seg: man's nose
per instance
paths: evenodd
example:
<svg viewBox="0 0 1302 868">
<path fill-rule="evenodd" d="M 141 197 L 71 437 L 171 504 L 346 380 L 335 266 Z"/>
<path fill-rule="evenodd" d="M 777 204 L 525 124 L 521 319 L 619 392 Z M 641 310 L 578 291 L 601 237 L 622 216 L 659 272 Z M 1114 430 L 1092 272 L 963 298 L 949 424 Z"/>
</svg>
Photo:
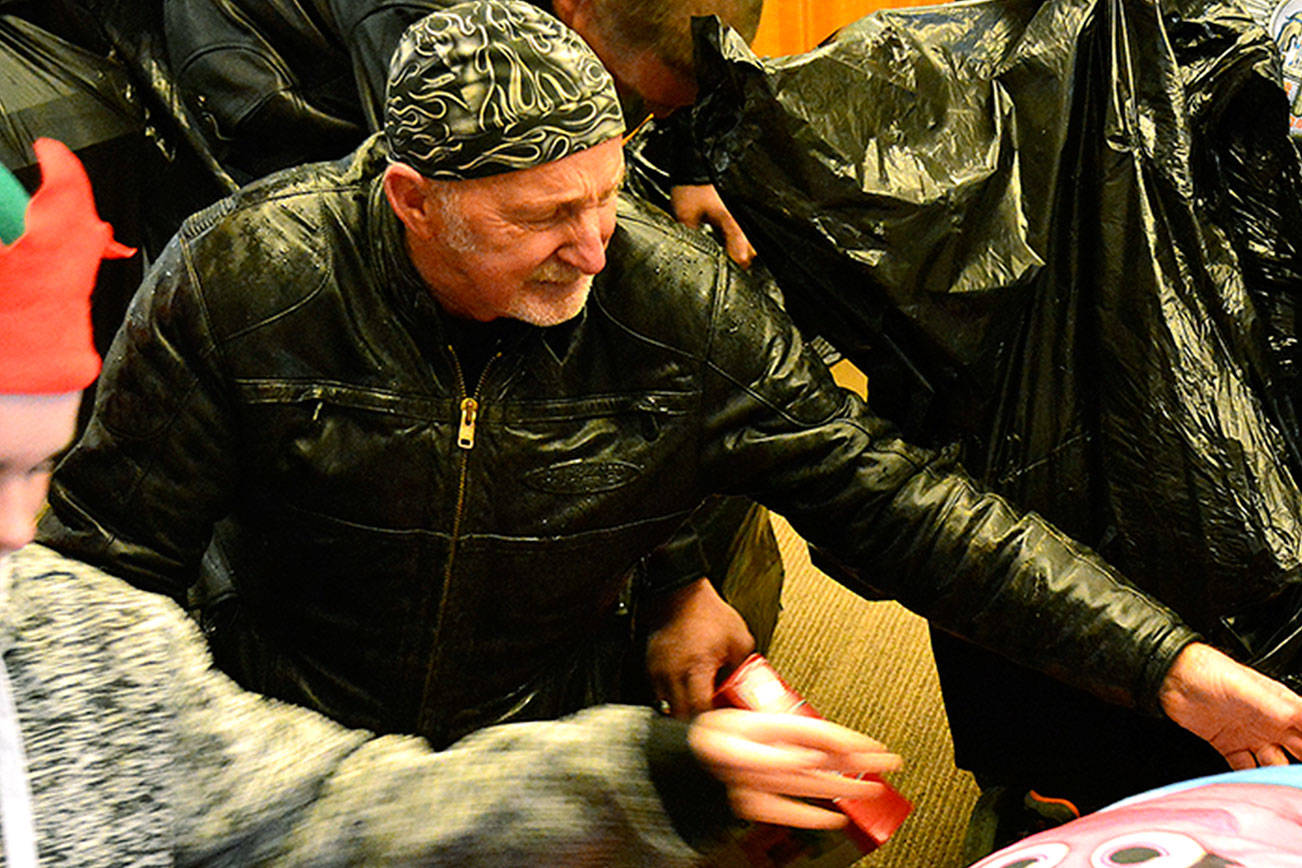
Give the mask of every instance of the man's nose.
<svg viewBox="0 0 1302 868">
<path fill-rule="evenodd" d="M 609 235 L 603 231 L 603 216 L 600 209 L 588 209 L 575 216 L 571 229 L 571 237 L 558 253 L 559 258 L 567 264 L 580 270 L 587 275 L 595 275 L 603 269 L 606 263 L 605 248 Z"/>
</svg>

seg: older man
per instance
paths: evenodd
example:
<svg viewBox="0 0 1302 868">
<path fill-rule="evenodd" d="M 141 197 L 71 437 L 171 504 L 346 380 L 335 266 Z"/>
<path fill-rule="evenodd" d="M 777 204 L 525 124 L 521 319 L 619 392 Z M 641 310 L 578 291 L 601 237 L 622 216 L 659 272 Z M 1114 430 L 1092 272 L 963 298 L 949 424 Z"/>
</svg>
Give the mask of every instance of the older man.
<svg viewBox="0 0 1302 868">
<path fill-rule="evenodd" d="M 212 669 L 199 631 L 172 602 L 29 542 L 53 457 L 72 435 L 82 390 L 99 372 L 100 361 L 91 342 L 89 299 L 100 257 L 127 254 L 93 210 L 89 181 L 72 152 L 52 140 L 37 140 L 43 183 L 29 207 L 17 185 L 0 191 L 0 233 L 21 226 L 0 250 L 0 863 L 15 868 L 43 865 L 420 864 L 693 864 L 700 844 L 728 818 L 724 794 L 740 816 L 819 827 L 835 826 L 844 819 L 784 795 L 871 794 L 878 785 L 827 773 L 827 769 L 884 770 L 897 760 L 868 739 L 826 722 L 732 711 L 712 712 L 688 727 L 634 708 L 601 707 L 560 722 L 498 727 L 436 755 L 421 741 L 345 730 L 311 712 L 249 695 Z"/>
<path fill-rule="evenodd" d="M 341 163 L 306 166 L 256 184 L 191 219 L 153 267 L 110 354 L 88 432 L 55 474 L 42 540 L 153 589 L 181 597 L 196 579 L 201 555 L 217 526 L 258 643 L 246 648 L 253 685 L 359 726 L 421 733 L 439 745 L 492 721 L 558 713 L 586 699 L 585 651 L 611 624 L 628 571 L 710 492 L 748 493 L 788 516 L 799 530 L 932 620 L 1116 701 L 1162 712 L 1211 741 L 1233 764 L 1278 763 L 1302 750 L 1302 699 L 1201 644 L 1172 615 L 1041 521 L 979 491 L 943 456 L 904 444 L 855 397 L 836 387 L 782 312 L 714 247 L 619 198 L 622 122 L 610 78 L 585 43 L 527 3 L 474 1 L 428 16 L 408 32 L 392 66 L 385 132 Z"/>
<path fill-rule="evenodd" d="M 179 89 L 220 161 L 235 176 L 247 179 L 299 163 L 340 157 L 383 123 L 383 100 L 389 61 L 405 28 L 426 14 L 452 5 L 453 0 L 316 0 L 298 5 L 252 0 L 169 0 L 164 9 L 170 61 Z M 762 648 L 771 638 L 777 616 L 783 569 L 766 511 L 742 497 L 707 502 L 647 566 L 658 590 L 642 598 L 644 613 L 665 607 L 668 589 L 711 617 L 698 619 L 691 643 L 682 641 L 682 632 L 653 630 L 646 661 L 656 692 L 684 713 L 685 684 L 710 680 L 720 666 L 738 663 L 757 641 Z M 695 81 L 689 25 L 692 15 L 717 14 L 750 40 L 758 27 L 763 0 L 532 0 L 581 35 L 612 74 L 630 123 L 652 111 L 662 116 L 695 98 Z M 636 142 L 640 156 L 654 151 L 670 191 L 665 204 L 687 225 L 715 224 L 735 260 L 748 263 L 754 252 L 720 200 L 696 151 L 686 139 L 685 112 L 645 129 Z M 235 603 L 219 568 L 214 569 L 202 592 L 206 622 L 220 634 Z M 746 618 L 746 623 L 720 601 L 703 575 L 709 575 Z"/>
</svg>

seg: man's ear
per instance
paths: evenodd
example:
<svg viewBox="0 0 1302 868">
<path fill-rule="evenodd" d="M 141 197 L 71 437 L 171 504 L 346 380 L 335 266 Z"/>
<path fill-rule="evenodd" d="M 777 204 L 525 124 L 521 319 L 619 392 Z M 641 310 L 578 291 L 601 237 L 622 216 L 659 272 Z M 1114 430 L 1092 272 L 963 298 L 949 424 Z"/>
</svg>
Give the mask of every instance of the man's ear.
<svg viewBox="0 0 1302 868">
<path fill-rule="evenodd" d="M 383 178 L 384 191 L 390 206 L 409 232 L 421 239 L 432 238 L 436 230 L 437 215 L 427 188 L 428 180 L 409 165 L 401 163 L 391 163 L 386 168 Z"/>
</svg>

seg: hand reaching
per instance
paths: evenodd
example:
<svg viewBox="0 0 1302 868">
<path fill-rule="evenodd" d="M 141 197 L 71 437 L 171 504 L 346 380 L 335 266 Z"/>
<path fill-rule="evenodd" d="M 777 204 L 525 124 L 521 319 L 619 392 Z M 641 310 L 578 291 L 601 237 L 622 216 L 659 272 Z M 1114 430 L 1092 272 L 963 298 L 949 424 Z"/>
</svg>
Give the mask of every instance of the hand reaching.
<svg viewBox="0 0 1302 868">
<path fill-rule="evenodd" d="M 703 578 L 674 592 L 664 602 L 661 616 L 649 636 L 647 647 L 647 670 L 658 700 L 668 703 L 668 710 L 681 720 L 711 709 L 716 677 L 721 669 L 738 665 L 754 648 L 754 640 L 741 616 L 717 594 L 708 579 Z"/>
<path fill-rule="evenodd" d="M 730 258 L 743 268 L 749 268 L 757 253 L 739 225 L 728 210 L 713 185 L 702 185 L 676 185 L 671 188 L 670 195 L 671 205 L 675 218 L 681 223 L 693 229 L 699 228 L 702 222 L 712 225 L 721 233 L 725 248 Z"/>
<path fill-rule="evenodd" d="M 1186 647 L 1176 659 L 1160 690 L 1159 701 L 1168 717 L 1205 740 L 1223 755 L 1233 769 L 1244 769 L 1262 765 L 1282 765 L 1290 762 L 1290 757 L 1302 759 L 1302 698 L 1283 685 L 1235 661 L 1208 645 L 1196 642 Z"/>
<path fill-rule="evenodd" d="M 804 802 L 797 798 L 869 798 L 882 792 L 883 784 L 845 776 L 867 772 L 879 773 L 898 769 L 902 763 L 900 756 L 888 752 L 879 742 L 829 721 L 795 715 L 724 709 L 703 713 L 692 722 L 687 742 L 703 766 L 725 785 L 734 814 L 743 819 L 805 828 L 832 829 L 845 825 L 845 815 Z"/>
</svg>

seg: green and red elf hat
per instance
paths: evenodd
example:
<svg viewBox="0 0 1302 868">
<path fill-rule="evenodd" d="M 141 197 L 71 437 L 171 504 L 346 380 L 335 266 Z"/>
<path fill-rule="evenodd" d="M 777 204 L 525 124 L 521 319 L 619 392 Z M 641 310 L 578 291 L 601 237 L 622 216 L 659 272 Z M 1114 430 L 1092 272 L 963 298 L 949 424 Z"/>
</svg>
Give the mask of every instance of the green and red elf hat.
<svg viewBox="0 0 1302 868">
<path fill-rule="evenodd" d="M 0 243 L 0 394 L 58 394 L 80 390 L 93 383 L 102 365 L 92 339 L 90 299 L 101 259 L 130 257 L 136 251 L 113 240 L 113 228 L 99 218 L 94 205 L 91 184 L 82 165 L 70 149 L 56 140 L 41 138 L 32 144 L 42 173 L 41 185 L 28 202 L 17 182 L 0 184 L 0 209 L 8 213 L 0 222 L 0 234 L 9 226 L 22 233 L 10 243 Z"/>
</svg>

